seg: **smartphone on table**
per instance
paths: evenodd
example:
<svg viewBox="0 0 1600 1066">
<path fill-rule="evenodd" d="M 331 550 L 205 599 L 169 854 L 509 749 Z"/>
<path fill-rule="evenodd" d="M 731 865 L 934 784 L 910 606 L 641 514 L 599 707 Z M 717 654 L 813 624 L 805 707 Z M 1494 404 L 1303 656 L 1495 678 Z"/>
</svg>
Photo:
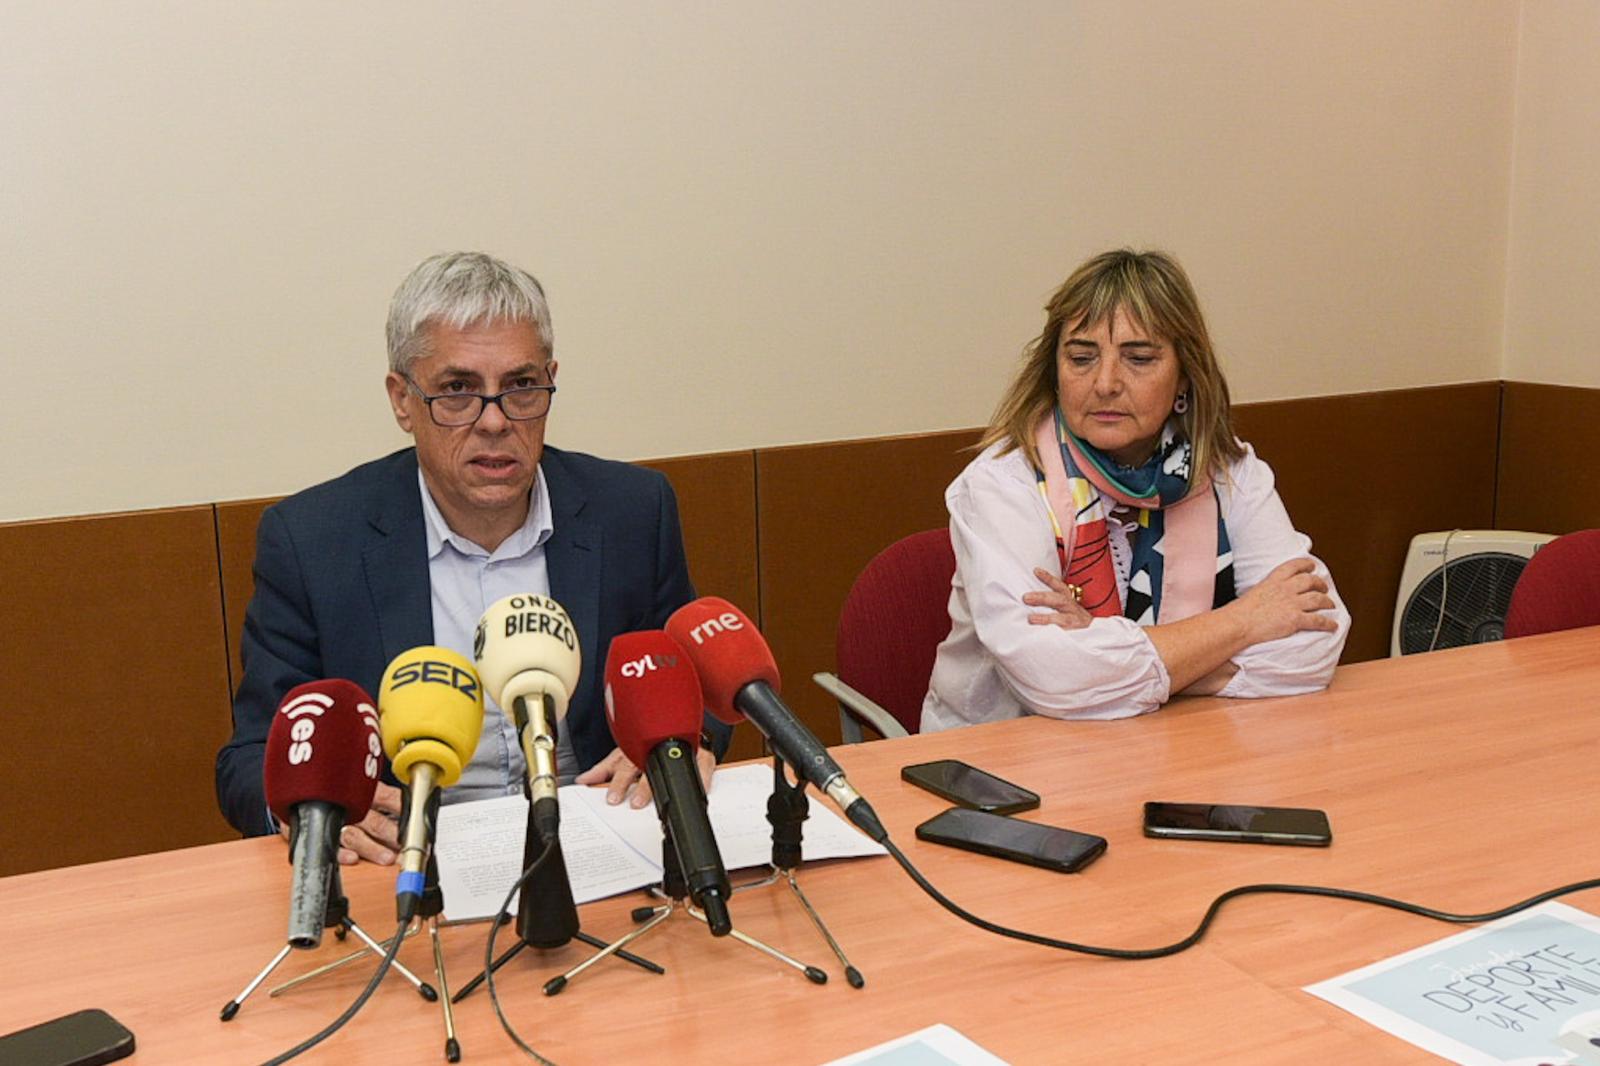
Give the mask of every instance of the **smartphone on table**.
<svg viewBox="0 0 1600 1066">
<path fill-rule="evenodd" d="M 1067 873 L 1080 871 L 1105 851 L 1107 842 L 1101 837 L 979 810 L 958 807 L 947 810 L 918 826 L 915 831 L 918 839 Z"/>
<path fill-rule="evenodd" d="M 1039 807 L 1040 798 L 1037 794 L 959 760 L 945 759 L 902 767 L 902 778 L 962 807 L 998 814 L 1008 814 Z"/>
<path fill-rule="evenodd" d="M 1316 809 L 1182 803 L 1148 802 L 1144 806 L 1144 832 L 1146 836 L 1158 837 L 1314 846 L 1328 846 L 1332 841 L 1331 829 L 1326 814 Z"/>
<path fill-rule="evenodd" d="M 98 1066 L 124 1058 L 133 1053 L 135 1046 L 134 1035 L 103 1010 L 87 1009 L 35 1025 L 0 1037 L 0 1066 Z"/>
</svg>

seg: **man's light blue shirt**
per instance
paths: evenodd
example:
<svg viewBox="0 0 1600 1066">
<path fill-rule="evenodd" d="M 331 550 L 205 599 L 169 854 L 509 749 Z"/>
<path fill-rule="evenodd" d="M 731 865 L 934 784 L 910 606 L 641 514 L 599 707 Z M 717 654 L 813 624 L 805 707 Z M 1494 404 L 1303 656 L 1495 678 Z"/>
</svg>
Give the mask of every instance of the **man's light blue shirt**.
<svg viewBox="0 0 1600 1066">
<path fill-rule="evenodd" d="M 477 622 L 487 607 L 505 596 L 532 593 L 549 597 L 550 589 L 544 546 L 554 531 L 547 483 L 541 471 L 535 479 L 525 523 L 492 552 L 450 529 L 432 496 L 420 469 L 418 474 L 426 535 L 434 641 L 471 659 Z M 486 691 L 484 725 L 476 752 L 457 783 L 443 794 L 446 803 L 522 793 L 526 769 L 514 724 Z M 564 731 L 558 731 L 557 768 L 564 783 L 577 771 L 570 740 Z"/>
</svg>

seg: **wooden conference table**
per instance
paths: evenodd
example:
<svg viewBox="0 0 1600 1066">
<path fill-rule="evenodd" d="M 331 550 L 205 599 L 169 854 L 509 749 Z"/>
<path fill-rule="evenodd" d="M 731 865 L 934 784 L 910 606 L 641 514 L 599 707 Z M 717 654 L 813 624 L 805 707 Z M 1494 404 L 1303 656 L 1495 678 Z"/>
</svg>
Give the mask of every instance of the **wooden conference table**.
<svg viewBox="0 0 1600 1066">
<path fill-rule="evenodd" d="M 1482 912 L 1559 884 L 1600 876 L 1600 628 L 1345 667 L 1326 694 L 1267 701 L 1181 700 L 1152 716 L 1103 724 L 1028 719 L 840 750 L 838 758 L 916 864 L 945 892 L 988 918 L 1056 936 L 1115 946 L 1156 946 L 1186 935 L 1215 894 L 1243 882 L 1282 881 L 1367 889 L 1454 911 Z M 733 897 L 736 926 L 829 971 L 823 987 L 678 914 L 641 943 L 667 977 L 608 960 L 550 999 L 539 986 L 588 952 L 575 946 L 541 956 L 527 951 L 497 981 L 510 1018 L 540 1052 L 561 1064 L 738 1061 L 821 1062 L 940 1021 L 1013 1063 L 1432 1062 L 1434 1058 L 1301 991 L 1302 986 L 1451 934 L 1457 927 L 1348 901 L 1256 896 L 1230 904 L 1199 946 L 1169 959 L 1129 962 L 1079 956 L 997 938 L 947 916 L 886 858 L 821 863 L 804 869 L 800 881 L 868 983 L 853 990 L 789 894 L 767 889 Z M 137 1034 L 136 1063 L 260 1062 L 317 1031 L 354 999 L 370 970 L 364 963 L 273 1000 L 259 990 L 231 1024 L 216 1013 L 283 944 L 289 872 L 281 842 L 267 838 L 0 879 L 0 910 L 8 928 L 0 958 L 0 1033 L 90 1005 L 105 1008 Z M 1042 808 L 1024 816 L 1107 836 L 1109 852 L 1080 875 L 1061 875 L 915 841 L 913 827 L 946 805 L 897 778 L 904 763 L 957 756 L 1042 793 Z M 1324 807 L 1335 830 L 1331 849 L 1310 849 L 1150 840 L 1140 834 L 1141 802 L 1150 799 Z M 441 1016 L 392 973 L 360 1016 L 301 1061 L 349 1063 L 442 1062 Z M 479 991 L 456 1012 L 466 1063 L 522 1061 Z M 392 871 L 364 867 L 346 879 L 356 918 L 377 937 L 392 931 Z M 446 928 L 447 973 L 456 988 L 482 966 L 485 925 Z M 608 939 L 624 934 L 638 895 L 583 907 L 585 929 Z M 330 935 L 320 950 L 291 957 L 274 978 L 300 972 L 340 950 Z M 421 974 L 432 965 L 424 937 L 404 947 L 400 958 Z M 1566 901 L 1599 912 L 1600 895 L 1589 892 Z"/>
</svg>

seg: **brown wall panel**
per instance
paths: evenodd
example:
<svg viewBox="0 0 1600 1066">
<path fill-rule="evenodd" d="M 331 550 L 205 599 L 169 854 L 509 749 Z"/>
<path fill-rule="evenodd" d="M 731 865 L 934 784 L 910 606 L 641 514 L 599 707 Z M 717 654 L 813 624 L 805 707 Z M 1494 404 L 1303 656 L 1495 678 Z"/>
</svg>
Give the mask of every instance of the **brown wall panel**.
<svg viewBox="0 0 1600 1066">
<path fill-rule="evenodd" d="M 1506 382 L 1504 387 L 1496 523 L 1499 528 L 1558 534 L 1600 526 L 1600 420 L 1600 390 L 1518 382 Z"/>
<path fill-rule="evenodd" d="M 973 456 L 966 448 L 977 441 L 978 431 L 964 430 L 934 434 L 767 449 L 757 451 L 758 519 L 762 624 L 784 680 L 784 699 L 826 743 L 839 742 L 838 706 L 810 680 L 814 671 L 835 669 L 835 632 L 840 606 L 859 571 L 883 548 L 907 534 L 949 523 L 942 496 L 945 488 Z"/>
<path fill-rule="evenodd" d="M 10 767 L 0 825 L 0 876 L 216 841 L 234 836 L 217 811 L 213 786 L 215 753 L 229 733 L 228 698 L 212 507 L 196 507 L 0 525 L 0 585 L 6 592 L 0 616 L 0 675 L 7 679 L 0 709 L 10 747 L 25 755 Z"/>
<path fill-rule="evenodd" d="M 756 463 L 754 451 L 740 451 L 640 462 L 667 475 L 677 496 L 690 570 L 698 594 L 719 596 L 735 603 L 760 623 L 760 598 L 757 575 L 756 494 Z M 728 758 L 751 758 L 762 753 L 762 739 L 751 725 L 737 726 L 728 753 Z"/>
<path fill-rule="evenodd" d="M 1240 405 L 1236 410 L 1237 431 L 1275 470 L 1278 490 L 1296 526 L 1312 538 L 1315 553 L 1326 562 L 1354 620 L 1342 661 L 1353 662 L 1387 656 L 1396 593 L 1410 537 L 1433 530 L 1492 528 L 1495 514 L 1495 470 L 1500 384 L 1482 383 Z"/>
<path fill-rule="evenodd" d="M 755 617 L 759 610 L 756 556 L 756 505 L 755 452 L 740 451 L 641 462 L 637 464 L 662 472 L 670 481 L 677 497 L 691 574 L 699 594 L 720 596 L 738 604 Z"/>
</svg>

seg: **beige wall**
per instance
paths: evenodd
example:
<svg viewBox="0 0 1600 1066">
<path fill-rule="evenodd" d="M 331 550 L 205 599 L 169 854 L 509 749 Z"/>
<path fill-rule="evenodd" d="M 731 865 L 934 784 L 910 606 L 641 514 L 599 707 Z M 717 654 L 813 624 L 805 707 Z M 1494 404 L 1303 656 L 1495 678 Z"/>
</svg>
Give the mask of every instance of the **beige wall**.
<svg viewBox="0 0 1600 1066">
<path fill-rule="evenodd" d="M 449 247 L 484 247 L 531 267 L 550 289 L 563 374 L 551 440 L 623 458 L 963 427 L 982 422 L 1047 293 L 1081 257 L 1112 244 L 1164 245 L 1191 266 L 1241 400 L 1257 400 L 1495 378 L 1500 375 L 1518 7 L 1503 0 L 1261 2 L 899 2 L 522 4 L 0 1 L 0 263 L 0 324 L 10 405 L 0 457 L 0 520 L 285 493 L 401 443 L 379 390 L 386 296 L 415 259 Z M 1529 83 L 1559 133 L 1568 82 Z M 1541 210 L 1520 167 L 1517 233 Z M 1574 199 L 1556 229 L 1595 209 Z M 1548 17 L 1583 22 L 1582 3 Z"/>
<path fill-rule="evenodd" d="M 1517 85 L 1504 367 L 1508 379 L 1600 388 L 1600 227 L 1600 4 L 1593 0 L 1538 0 L 1523 5 Z"/>
</svg>

